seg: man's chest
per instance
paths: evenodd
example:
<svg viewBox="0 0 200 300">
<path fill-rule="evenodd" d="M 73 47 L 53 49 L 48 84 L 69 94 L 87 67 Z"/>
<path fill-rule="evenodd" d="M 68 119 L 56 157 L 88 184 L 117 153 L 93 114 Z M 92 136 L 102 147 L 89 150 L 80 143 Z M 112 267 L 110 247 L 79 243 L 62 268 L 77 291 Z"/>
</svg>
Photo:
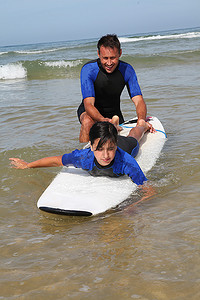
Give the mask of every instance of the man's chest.
<svg viewBox="0 0 200 300">
<path fill-rule="evenodd" d="M 96 79 L 94 83 L 95 93 L 98 94 L 112 95 L 116 95 L 120 96 L 125 86 L 125 81 L 121 73 L 117 70 L 117 71 L 111 74 L 103 73 L 105 72 L 99 71 L 99 72 Z"/>
</svg>

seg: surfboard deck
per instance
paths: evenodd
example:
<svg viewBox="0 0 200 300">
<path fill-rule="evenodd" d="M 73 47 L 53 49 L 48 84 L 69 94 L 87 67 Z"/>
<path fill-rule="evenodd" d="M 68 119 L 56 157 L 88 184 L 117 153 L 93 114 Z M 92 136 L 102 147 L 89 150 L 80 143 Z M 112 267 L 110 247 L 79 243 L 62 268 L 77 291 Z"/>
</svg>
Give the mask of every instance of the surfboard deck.
<svg viewBox="0 0 200 300">
<path fill-rule="evenodd" d="M 102 213 L 116 206 L 128 198 L 128 197 L 137 187 L 128 176 L 123 176 L 118 178 L 102 177 L 94 177 L 89 175 L 87 171 L 70 166 L 71 167 L 63 167 L 61 171 L 43 193 L 37 203 L 37 207 L 42 210 L 47 212 L 65 215 L 90 216 Z M 157 131 L 156 133 L 147 132 L 141 140 L 139 152 L 135 158 L 145 174 L 153 167 L 160 154 L 166 139 L 165 131 L 160 121 L 155 117 L 149 117 L 149 121 Z M 131 128 L 135 127 L 137 122 L 137 118 L 134 118 L 121 125 L 123 129 L 119 134 L 122 135 L 127 136 Z"/>
</svg>

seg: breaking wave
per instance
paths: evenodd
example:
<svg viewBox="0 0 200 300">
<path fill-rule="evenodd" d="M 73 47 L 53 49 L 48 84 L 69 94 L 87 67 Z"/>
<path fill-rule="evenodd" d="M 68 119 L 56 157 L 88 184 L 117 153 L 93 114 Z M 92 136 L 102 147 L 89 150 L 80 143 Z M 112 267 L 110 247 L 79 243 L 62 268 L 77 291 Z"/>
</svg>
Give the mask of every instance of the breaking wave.
<svg viewBox="0 0 200 300">
<path fill-rule="evenodd" d="M 155 35 L 143 36 L 135 37 L 123 37 L 119 38 L 121 43 L 137 42 L 142 41 L 156 40 L 171 39 L 184 39 L 199 38 L 200 36 L 200 32 L 191 32 L 187 33 L 178 34 L 160 35 L 161 34 Z"/>
<path fill-rule="evenodd" d="M 68 61 L 61 60 L 55 61 L 43 61 L 37 60 L 35 61 L 27 61 L 7 64 L 5 65 L 0 65 L 0 80 L 20 79 L 27 78 L 28 80 L 35 79 L 51 79 L 55 78 L 74 77 L 79 77 L 81 67 L 84 61 L 80 60 Z"/>
</svg>

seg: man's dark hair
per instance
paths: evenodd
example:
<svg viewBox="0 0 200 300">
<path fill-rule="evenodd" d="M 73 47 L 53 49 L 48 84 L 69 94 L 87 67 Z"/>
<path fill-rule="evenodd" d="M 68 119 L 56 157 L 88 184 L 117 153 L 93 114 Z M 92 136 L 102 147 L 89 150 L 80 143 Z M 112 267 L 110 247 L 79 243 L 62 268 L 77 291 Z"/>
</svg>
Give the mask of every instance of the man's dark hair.
<svg viewBox="0 0 200 300">
<path fill-rule="evenodd" d="M 98 42 L 97 47 L 100 54 L 100 48 L 101 46 L 108 47 L 113 48 L 111 49 L 117 48 L 120 54 L 121 46 L 120 42 L 119 40 L 117 36 L 118 35 L 112 34 L 108 34 L 106 35 L 101 37 L 99 41 Z"/>
<path fill-rule="evenodd" d="M 89 133 L 89 137 L 91 145 L 93 145 L 95 140 L 99 138 L 100 138 L 99 142 L 97 146 L 96 150 L 99 150 L 109 139 L 110 141 L 110 142 L 116 145 L 117 143 L 117 130 L 115 126 L 112 123 L 108 122 L 96 122 L 91 128 Z"/>
</svg>

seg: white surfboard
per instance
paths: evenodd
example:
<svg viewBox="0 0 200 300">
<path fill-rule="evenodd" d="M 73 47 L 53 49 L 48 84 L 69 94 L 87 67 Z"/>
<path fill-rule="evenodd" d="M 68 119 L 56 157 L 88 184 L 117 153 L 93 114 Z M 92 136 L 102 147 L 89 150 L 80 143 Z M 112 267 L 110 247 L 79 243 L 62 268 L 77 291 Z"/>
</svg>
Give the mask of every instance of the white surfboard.
<svg viewBox="0 0 200 300">
<path fill-rule="evenodd" d="M 102 177 L 94 177 L 88 174 L 88 172 L 74 167 L 63 167 L 61 171 L 47 188 L 38 200 L 37 205 L 38 208 L 44 211 L 57 214 L 87 216 L 95 215 L 103 212 L 116 206 L 128 198 L 128 197 L 137 187 L 128 176 L 123 176 L 118 178 Z M 150 117 L 150 122 L 157 131 L 154 133 L 146 132 L 140 143 L 140 148 L 138 153 L 136 159 L 145 174 L 153 167 L 160 154 L 166 139 L 165 131 L 160 121 L 155 117 Z M 137 117 L 126 122 L 121 125 L 123 129 L 119 134 L 122 135 L 127 136 L 132 127 L 136 127 Z"/>
</svg>

